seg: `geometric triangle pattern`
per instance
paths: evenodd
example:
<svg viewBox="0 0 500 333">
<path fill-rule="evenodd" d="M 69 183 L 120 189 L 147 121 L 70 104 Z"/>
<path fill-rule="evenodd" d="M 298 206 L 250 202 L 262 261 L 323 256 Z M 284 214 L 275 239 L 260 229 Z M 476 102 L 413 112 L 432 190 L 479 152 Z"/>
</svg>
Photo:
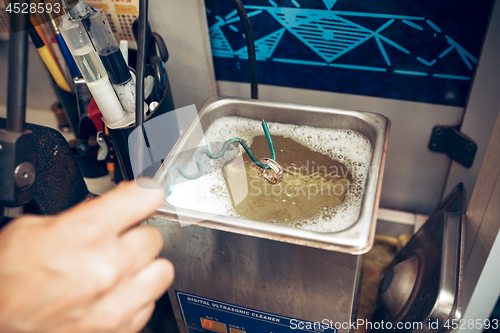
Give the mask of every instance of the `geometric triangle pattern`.
<svg viewBox="0 0 500 333">
<path fill-rule="evenodd" d="M 256 56 L 257 60 L 265 60 L 270 58 L 278 45 L 286 30 L 287 29 L 283 28 L 270 34 L 254 42 L 255 46 Z M 235 52 L 235 55 L 242 59 L 248 59 L 248 52 L 246 46 Z"/>
<path fill-rule="evenodd" d="M 221 32 L 220 26 L 215 26 L 210 29 L 210 37 L 212 52 L 213 56 L 220 57 L 232 58 L 234 56 L 234 52 L 230 44 L 222 31 Z"/>
<path fill-rule="evenodd" d="M 311 9 L 306 17 L 303 9 L 295 8 L 269 8 L 268 11 L 277 21 L 306 45 L 314 51 L 327 62 L 331 62 L 346 53 L 373 37 L 373 31 L 339 16 L 330 11 L 319 10 L 311 11 Z"/>
<path fill-rule="evenodd" d="M 480 52 L 481 42 L 484 38 L 494 0 L 482 0 L 481 5 L 467 0 L 456 9 L 470 23 L 468 27 L 457 25 L 454 18 L 446 15 L 446 8 L 429 8 L 418 2 L 411 6 L 413 0 L 396 0 L 389 8 L 386 1 L 346 0 L 245 0 L 245 6 L 254 32 L 256 57 L 260 64 L 258 71 L 264 84 L 407 100 L 463 107 L 467 98 Z M 247 58 L 245 38 L 238 15 L 231 3 L 226 0 L 205 0 L 216 77 L 222 81 L 247 82 L 248 78 L 241 76 L 242 65 Z M 332 74 L 346 79 L 341 83 L 330 79 Z M 453 5 L 454 0 L 437 0 L 441 4 Z M 415 82 L 426 83 L 418 89 L 414 89 Z"/>
<path fill-rule="evenodd" d="M 323 0 L 324 3 L 328 10 L 329 10 L 334 6 L 337 1 L 338 0 Z"/>
<path fill-rule="evenodd" d="M 387 71 L 389 68 L 381 68 L 359 64 L 337 64 L 335 60 L 373 38 L 378 46 L 382 57 L 388 67 L 394 66 L 383 44 L 389 45 L 408 55 L 410 51 L 380 33 L 396 21 L 421 31 L 425 23 L 437 33 L 442 31 L 433 23 L 423 17 L 401 15 L 338 11 L 330 10 L 338 0 L 322 0 L 329 10 L 321 9 L 246 5 L 246 10 L 255 10 L 248 13 L 249 18 L 265 12 L 272 16 L 283 28 L 273 32 L 255 41 L 256 57 L 260 62 L 271 59 L 286 31 L 292 34 L 317 55 L 322 58 L 324 62 L 312 61 L 300 59 L 289 59 L 273 58 L 274 61 L 307 65 L 324 66 L 373 71 Z M 213 57 L 218 57 L 248 59 L 246 46 L 235 51 L 220 28 L 240 19 L 228 16 L 225 20 L 218 16 L 217 21 L 209 30 Z M 428 67 L 433 66 L 451 51 L 456 50 L 468 69 L 472 71 L 478 60 L 456 42 L 448 36 L 445 36 L 450 47 L 441 53 L 437 59 L 426 59 L 416 56 L 412 56 L 420 63 Z M 381 21 L 380 26 L 369 28 L 354 22 L 357 17 L 373 18 Z M 441 73 L 433 73 L 433 77 L 457 80 L 471 80 L 471 76 Z M 400 75 L 428 76 L 427 72 L 394 68 L 393 72 Z"/>
</svg>

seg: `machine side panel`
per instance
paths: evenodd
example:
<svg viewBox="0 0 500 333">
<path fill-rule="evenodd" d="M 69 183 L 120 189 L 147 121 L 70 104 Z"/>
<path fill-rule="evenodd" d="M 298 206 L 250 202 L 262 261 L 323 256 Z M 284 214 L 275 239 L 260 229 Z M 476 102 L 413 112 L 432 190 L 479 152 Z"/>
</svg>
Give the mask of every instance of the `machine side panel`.
<svg viewBox="0 0 500 333">
<path fill-rule="evenodd" d="M 171 301 L 175 290 L 223 302 L 279 315 L 315 322 L 320 322 L 325 319 L 335 322 L 350 322 L 360 271 L 361 257 L 356 256 L 231 233 L 194 225 L 188 225 L 181 227 L 180 223 L 161 218 L 153 217 L 148 222 L 160 230 L 166 243 L 160 255 L 172 261 L 176 269 L 176 278 L 170 290 Z M 179 309 L 175 303 L 177 319 Z M 179 326 L 184 326 L 183 322 L 178 322 Z"/>
</svg>

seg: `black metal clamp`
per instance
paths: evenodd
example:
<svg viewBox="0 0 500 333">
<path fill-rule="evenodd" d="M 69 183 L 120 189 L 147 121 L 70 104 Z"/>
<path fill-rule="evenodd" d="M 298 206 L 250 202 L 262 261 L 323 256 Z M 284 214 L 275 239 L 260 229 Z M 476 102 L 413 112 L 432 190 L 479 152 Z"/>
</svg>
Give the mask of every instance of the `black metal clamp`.
<svg viewBox="0 0 500 333">
<path fill-rule="evenodd" d="M 464 167 L 469 168 L 472 166 L 477 150 L 477 145 L 474 141 L 458 131 L 457 127 L 445 126 L 435 126 L 433 130 L 430 141 L 428 146 L 431 151 L 445 153 L 452 159 L 463 165 Z"/>
<path fill-rule="evenodd" d="M 31 201 L 34 191 L 34 184 L 36 176 L 36 161 L 37 153 L 35 136 L 32 132 L 25 129 L 26 98 L 27 52 L 27 30 L 22 30 L 10 33 L 9 54 L 9 59 L 7 115 L 6 129 L 0 129 L 0 205 L 4 206 L 4 215 L 8 217 L 16 217 L 22 214 L 22 206 Z M 27 25 L 28 15 L 11 13 L 11 22 L 22 25 Z"/>
</svg>

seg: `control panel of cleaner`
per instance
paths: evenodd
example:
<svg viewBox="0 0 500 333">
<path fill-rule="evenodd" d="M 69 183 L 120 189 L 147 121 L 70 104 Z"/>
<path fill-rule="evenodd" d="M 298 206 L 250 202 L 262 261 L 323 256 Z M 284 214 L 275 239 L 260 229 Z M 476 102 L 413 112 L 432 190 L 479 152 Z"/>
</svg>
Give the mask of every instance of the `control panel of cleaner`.
<svg viewBox="0 0 500 333">
<path fill-rule="evenodd" d="M 326 329 L 315 323 L 311 322 L 264 312 L 231 304 L 186 293 L 178 291 L 176 291 L 176 296 L 183 318 L 188 333 L 203 332 L 232 333 L 280 333 L 291 332 L 336 333 L 336 330 L 331 328 Z"/>
</svg>

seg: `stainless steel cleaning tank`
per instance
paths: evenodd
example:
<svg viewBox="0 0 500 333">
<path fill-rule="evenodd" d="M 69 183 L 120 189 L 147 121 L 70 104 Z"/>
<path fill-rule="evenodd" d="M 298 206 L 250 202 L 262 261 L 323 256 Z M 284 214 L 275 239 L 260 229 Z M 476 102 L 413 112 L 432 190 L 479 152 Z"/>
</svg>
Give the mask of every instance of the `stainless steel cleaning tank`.
<svg viewBox="0 0 500 333">
<path fill-rule="evenodd" d="M 172 261 L 176 270 L 176 277 L 169 294 L 181 332 L 257 332 L 334 332 L 335 323 L 339 332 L 348 332 L 355 317 L 363 254 L 369 250 L 373 243 L 389 130 L 389 120 L 378 114 L 254 100 L 215 97 L 208 100 L 199 112 L 199 125 L 204 129 L 221 117 L 237 116 L 266 121 L 326 128 L 351 129 L 364 135 L 371 143 L 373 151 L 358 220 L 348 229 L 333 233 L 315 232 L 226 216 L 215 216 L 192 209 L 179 209 L 165 202 L 157 213 L 147 221 L 160 230 L 166 243 L 160 255 Z M 166 187 L 166 172 L 172 164 L 184 165 L 192 157 L 184 152 L 198 145 L 200 138 L 194 121 L 168 156 L 155 177 Z"/>
</svg>

